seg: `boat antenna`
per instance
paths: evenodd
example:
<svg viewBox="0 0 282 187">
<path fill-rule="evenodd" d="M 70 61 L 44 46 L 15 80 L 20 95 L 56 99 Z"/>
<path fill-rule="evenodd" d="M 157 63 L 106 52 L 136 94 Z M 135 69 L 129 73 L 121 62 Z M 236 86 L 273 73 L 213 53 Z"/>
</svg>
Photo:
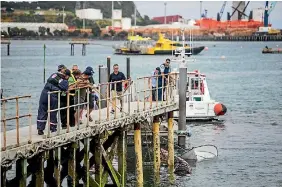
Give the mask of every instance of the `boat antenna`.
<svg viewBox="0 0 282 187">
<path fill-rule="evenodd" d="M 179 62 L 179 67 L 186 67 L 187 63 L 187 62 L 191 61 L 190 62 L 192 61 L 188 58 L 186 57 L 191 57 L 192 53 L 191 50 L 191 48 L 189 53 L 186 53 L 185 46 L 185 29 L 183 29 L 185 28 L 181 29 L 182 35 L 182 47 L 179 47 L 175 49 L 174 55 L 173 57 L 175 58 L 172 58 L 172 62 Z M 191 39 L 191 35 L 190 33 L 190 37 Z"/>
</svg>

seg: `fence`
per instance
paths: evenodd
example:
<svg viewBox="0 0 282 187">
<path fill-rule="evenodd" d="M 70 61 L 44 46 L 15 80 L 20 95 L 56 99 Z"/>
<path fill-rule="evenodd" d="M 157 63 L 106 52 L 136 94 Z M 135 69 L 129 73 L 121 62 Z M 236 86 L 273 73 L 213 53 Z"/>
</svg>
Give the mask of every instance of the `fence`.
<svg viewBox="0 0 282 187">
<path fill-rule="evenodd" d="M 25 96 L 5 98 L 1 99 L 2 111 L 2 117 L 1 121 L 3 125 L 2 135 L 3 137 L 2 151 L 4 151 L 6 150 L 7 142 L 7 127 L 6 122 L 12 120 L 16 120 L 16 146 L 20 146 L 20 123 L 19 119 L 22 118 L 27 117 L 29 118 L 29 122 L 28 127 L 29 125 L 28 143 L 31 143 L 32 141 L 32 132 L 31 134 L 32 129 L 31 118 L 32 120 L 31 108 L 29 104 L 29 114 L 20 115 L 19 112 L 19 99 L 31 98 L 30 94 Z M 16 100 L 16 116 L 6 118 L 6 107 L 7 101 L 11 101 L 12 100 Z M 8 137 L 11 138 L 13 137 Z"/>
</svg>

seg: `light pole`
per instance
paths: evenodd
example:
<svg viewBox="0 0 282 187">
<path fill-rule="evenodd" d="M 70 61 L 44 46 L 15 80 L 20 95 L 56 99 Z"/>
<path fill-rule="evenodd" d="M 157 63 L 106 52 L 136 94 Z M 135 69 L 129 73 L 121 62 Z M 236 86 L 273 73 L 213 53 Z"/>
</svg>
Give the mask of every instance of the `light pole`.
<svg viewBox="0 0 282 187">
<path fill-rule="evenodd" d="M 166 7 L 167 3 L 165 1 L 164 6 L 165 6 L 164 9 L 165 7 L 164 12 L 164 16 L 165 14 L 164 20 L 164 24 L 166 24 Z"/>
<path fill-rule="evenodd" d="M 63 12 L 63 25 L 64 23 L 64 18 L 65 20 L 64 13 L 65 6 L 62 6 Z"/>
<path fill-rule="evenodd" d="M 136 6 L 134 2 L 134 25 L 136 28 L 136 17 L 137 11 L 136 13 L 137 9 L 136 11 Z"/>
</svg>

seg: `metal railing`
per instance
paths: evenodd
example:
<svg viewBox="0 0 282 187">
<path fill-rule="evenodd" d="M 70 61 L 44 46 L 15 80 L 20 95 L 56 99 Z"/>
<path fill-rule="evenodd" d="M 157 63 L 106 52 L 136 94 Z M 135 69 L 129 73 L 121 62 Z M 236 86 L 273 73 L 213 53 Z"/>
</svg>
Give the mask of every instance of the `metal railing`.
<svg viewBox="0 0 282 187">
<path fill-rule="evenodd" d="M 20 118 L 28 117 L 29 119 L 29 128 L 28 143 L 31 143 L 32 141 L 32 126 L 31 122 L 32 118 L 31 109 L 31 105 L 29 105 L 29 114 L 20 115 L 19 112 L 19 99 L 31 98 L 31 95 L 27 95 L 25 96 L 21 96 L 6 98 L 1 99 L 2 111 L 2 117 L 1 121 L 3 125 L 3 131 L 2 129 L 3 137 L 2 151 L 5 151 L 7 146 L 7 121 L 14 120 L 16 120 L 16 146 L 20 146 Z M 16 108 L 15 106 L 16 112 L 16 116 L 6 118 L 6 105 L 7 101 L 11 101 L 14 100 L 16 101 Z M 13 137 L 8 137 L 11 138 Z"/>
<path fill-rule="evenodd" d="M 122 119 L 134 114 L 136 114 L 167 106 L 175 103 L 173 91 L 176 91 L 176 74 L 172 74 L 168 75 L 162 75 L 150 76 L 138 78 L 134 81 L 130 80 L 126 80 L 114 82 L 101 83 L 95 87 L 89 87 L 89 86 L 70 89 L 66 92 L 58 91 L 48 92 L 48 99 L 47 120 L 43 138 L 48 138 L 68 133 L 91 126 L 99 125 L 113 120 Z M 17 112 L 17 117 L 5 119 L 5 113 L 2 122 L 3 122 L 4 130 L 3 134 L 4 138 L 4 145 L 2 149 L 6 147 L 6 126 L 5 121 L 18 118 L 30 116 L 29 129 L 29 142 L 31 142 L 32 133 L 31 114 L 19 116 Z M 90 115 L 90 98 L 93 91 L 100 97 L 96 103 L 98 105 L 98 109 L 92 111 Z M 70 115 L 75 115 L 69 112 L 71 108 L 75 108 L 77 116 L 73 127 L 70 126 Z M 61 111 L 66 109 L 66 127 L 62 128 L 61 117 Z M 55 119 L 51 118 L 52 112 L 56 112 L 56 125 L 56 131 L 52 133 L 50 128 Z M 17 145 L 20 145 L 19 123 L 18 120 L 16 124 L 17 134 Z M 85 101 L 81 102 L 80 103 L 81 89 L 86 89 Z M 11 99 L 16 99 L 18 103 L 18 98 L 32 97 L 30 96 L 24 96 L 22 97 L 17 97 L 13 98 L 1 99 L 3 106 L 5 112 L 5 104 L 3 101 Z M 152 79 L 158 80 L 159 79 L 163 80 L 161 87 L 156 81 L 156 87 L 152 87 Z M 52 108 L 54 100 L 50 98 L 55 96 L 58 100 L 54 102 L 58 102 L 56 107 Z M 61 97 L 67 97 L 66 105 L 62 106 Z M 70 101 L 70 97 L 77 97 L 76 102 L 72 103 Z M 86 111 L 80 115 L 79 110 L 83 110 L 86 106 Z M 75 95 L 71 95 L 70 91 L 75 92 Z M 154 101 L 153 97 L 154 91 L 156 93 Z M 90 117 L 94 119 L 90 123 Z M 80 120 L 82 120 L 83 124 L 80 124 Z M 157 96 L 161 93 L 162 97 Z M 86 112 L 86 120 L 84 117 Z M 121 85 L 122 90 L 119 89 Z M 67 94 L 64 96 L 61 94 Z M 118 105 L 118 99 L 120 102 Z"/>
</svg>

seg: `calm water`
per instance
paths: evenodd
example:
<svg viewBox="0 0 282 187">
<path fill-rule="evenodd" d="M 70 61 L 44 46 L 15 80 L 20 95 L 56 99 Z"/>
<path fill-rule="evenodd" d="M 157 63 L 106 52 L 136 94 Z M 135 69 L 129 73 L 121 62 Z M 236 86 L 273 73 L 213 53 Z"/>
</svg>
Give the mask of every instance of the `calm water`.
<svg viewBox="0 0 282 187">
<path fill-rule="evenodd" d="M 225 104 L 228 109 L 228 114 L 222 118 L 226 121 L 220 124 L 188 124 L 193 134 L 190 140 L 193 146 L 205 144 L 215 144 L 219 150 L 219 157 L 213 160 L 199 163 L 193 169 L 193 174 L 189 177 L 178 177 L 175 186 L 271 186 L 282 186 L 282 65 L 282 54 L 263 55 L 260 50 L 267 44 L 263 43 L 233 42 L 200 42 L 210 49 L 203 51 L 201 55 L 195 56 L 196 62 L 190 63 L 188 68 L 190 71 L 197 69 L 206 74 L 212 98 Z M 104 42 L 98 41 L 94 43 L 103 45 L 87 45 L 87 56 L 81 56 L 81 46 L 75 48 L 75 56 L 70 56 L 70 47 L 67 41 L 13 41 L 11 48 L 11 56 L 6 56 L 6 46 L 1 45 L 1 82 L 5 97 L 19 95 L 32 94 L 32 111 L 34 116 L 33 120 L 35 124 L 39 96 L 43 87 L 43 43 L 47 45 L 46 56 L 46 71 L 47 76 L 56 71 L 59 64 L 64 64 L 69 67 L 76 63 L 83 69 L 89 65 L 93 66 L 98 73 L 98 65 L 106 64 L 106 57 L 111 55 L 113 63 L 120 63 L 121 70 L 125 72 L 126 57 L 112 55 L 111 42 Z M 132 77 L 143 76 L 147 75 L 157 66 L 165 60 L 166 56 L 131 56 Z M 282 43 L 267 42 L 268 47 L 275 47 L 279 44 L 282 48 Z M 21 106 L 21 112 L 27 112 L 27 105 L 25 101 Z M 162 173 L 163 185 L 166 185 L 166 172 Z M 145 181 L 153 176 L 146 170 Z M 99 80 L 96 73 L 95 80 Z M 172 65 L 177 67 L 177 63 Z M 130 178 L 135 173 L 131 173 Z M 146 186 L 150 186 L 147 181 Z"/>
</svg>

